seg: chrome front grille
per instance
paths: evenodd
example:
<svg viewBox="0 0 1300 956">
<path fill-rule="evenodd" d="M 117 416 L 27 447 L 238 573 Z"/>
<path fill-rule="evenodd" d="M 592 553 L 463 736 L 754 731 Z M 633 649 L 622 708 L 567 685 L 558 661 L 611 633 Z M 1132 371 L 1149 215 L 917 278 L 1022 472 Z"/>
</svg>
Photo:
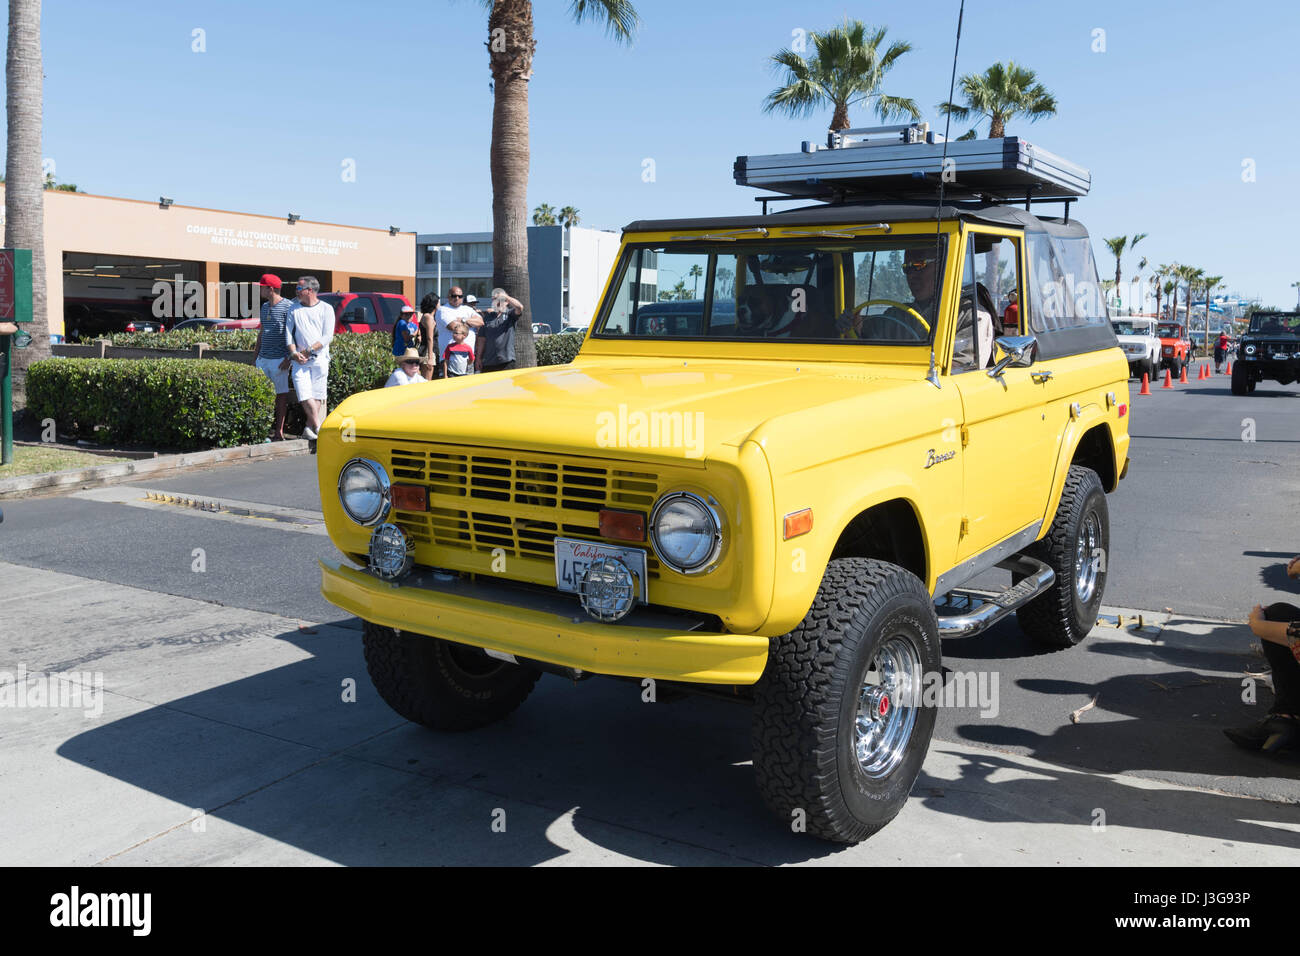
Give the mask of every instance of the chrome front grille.
<svg viewBox="0 0 1300 956">
<path fill-rule="evenodd" d="M 599 540 L 598 511 L 608 508 L 638 511 L 648 515 L 659 495 L 659 477 L 634 466 L 578 457 L 435 445 L 394 447 L 388 455 L 392 482 L 423 485 L 429 493 L 429 513 L 397 511 L 394 518 L 417 542 L 474 552 L 493 552 L 499 549 L 507 556 L 552 559 L 555 536 L 571 536 Z M 657 577 L 658 562 L 650 557 L 651 577 Z"/>
</svg>

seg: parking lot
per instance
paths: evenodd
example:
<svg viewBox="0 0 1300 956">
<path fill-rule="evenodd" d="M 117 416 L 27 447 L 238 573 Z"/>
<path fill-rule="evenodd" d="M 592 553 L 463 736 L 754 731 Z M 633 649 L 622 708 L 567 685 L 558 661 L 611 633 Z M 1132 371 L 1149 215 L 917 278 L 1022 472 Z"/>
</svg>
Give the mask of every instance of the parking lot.
<svg viewBox="0 0 1300 956">
<path fill-rule="evenodd" d="M 1300 389 L 1263 384 L 1253 396 L 1234 399 L 1223 376 L 1132 398 L 1131 473 L 1109 500 L 1112 540 L 1104 616 L 1085 644 L 1047 653 L 1029 643 L 1011 619 L 974 638 L 944 641 L 945 667 L 953 674 L 983 674 L 995 698 L 943 709 L 924 770 L 902 815 L 865 844 L 843 849 L 792 832 L 767 814 L 753 788 L 746 707 L 704 698 L 644 702 L 638 684 L 543 678 L 533 696 L 507 721 L 468 735 L 436 735 L 400 719 L 377 698 L 364 671 L 358 623 L 321 600 L 316 559 L 335 555 L 320 523 L 313 457 L 208 469 L 182 477 L 7 503 L 0 531 L 0 671 L 76 672 L 87 689 L 102 679 L 101 706 L 1 706 L 4 864 L 686 864 L 896 863 L 1225 865 L 1294 863 L 1300 843 L 1300 759 L 1246 754 L 1229 745 L 1220 728 L 1256 720 L 1270 698 L 1244 617 L 1252 604 L 1295 598 L 1280 564 L 1300 551 L 1293 510 L 1300 490 Z M 243 504 L 246 514 L 217 515 L 148 498 L 149 491 Z M 1259 690 L 1256 705 L 1242 700 L 1248 685 Z"/>
</svg>

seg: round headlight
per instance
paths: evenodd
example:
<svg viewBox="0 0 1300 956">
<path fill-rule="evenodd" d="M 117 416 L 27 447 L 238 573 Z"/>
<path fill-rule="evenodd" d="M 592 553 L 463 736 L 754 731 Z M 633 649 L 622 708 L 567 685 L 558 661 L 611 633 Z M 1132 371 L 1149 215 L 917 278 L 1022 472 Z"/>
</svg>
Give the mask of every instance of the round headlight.
<svg viewBox="0 0 1300 956">
<path fill-rule="evenodd" d="M 390 486 L 388 477 L 381 465 L 373 460 L 358 458 L 349 461 L 343 468 L 340 474 L 338 489 L 340 501 L 345 511 L 352 520 L 364 526 L 376 525 L 386 517 L 390 508 Z"/>
<path fill-rule="evenodd" d="M 1256 347 L 1253 345 L 1246 345 L 1244 349 L 1245 354 L 1252 355 L 1256 353 Z"/>
<path fill-rule="evenodd" d="M 681 573 L 691 573 L 706 570 L 716 559 L 722 547 L 720 520 L 716 512 L 704 499 L 688 492 L 673 492 L 662 497 L 656 505 L 652 514 L 650 536 L 660 561 L 671 570 Z"/>
</svg>

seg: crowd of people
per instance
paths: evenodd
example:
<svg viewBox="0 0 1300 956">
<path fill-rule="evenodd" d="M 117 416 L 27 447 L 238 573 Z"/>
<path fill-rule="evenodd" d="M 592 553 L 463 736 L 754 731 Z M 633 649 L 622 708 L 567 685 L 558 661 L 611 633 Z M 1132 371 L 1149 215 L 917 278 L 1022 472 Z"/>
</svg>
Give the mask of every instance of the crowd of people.
<svg viewBox="0 0 1300 956">
<path fill-rule="evenodd" d="M 522 304 L 503 289 L 493 289 L 491 307 L 480 312 L 474 296 L 465 294 L 459 286 L 450 288 L 445 305 L 433 294 L 423 297 L 418 311 L 410 306 L 403 307 L 394 324 L 391 344 L 395 367 L 385 387 L 515 368 L 514 329 L 523 311 Z M 276 394 L 272 441 L 285 440 L 285 423 L 291 394 L 302 407 L 307 421 L 302 436 L 315 440 L 327 412 L 329 347 L 335 333 L 336 317 L 332 305 L 319 298 L 320 285 L 316 276 L 299 276 L 293 299 L 282 295 L 283 282 L 278 276 L 267 272 L 259 281 L 262 300 L 255 364 L 270 379 Z"/>
</svg>

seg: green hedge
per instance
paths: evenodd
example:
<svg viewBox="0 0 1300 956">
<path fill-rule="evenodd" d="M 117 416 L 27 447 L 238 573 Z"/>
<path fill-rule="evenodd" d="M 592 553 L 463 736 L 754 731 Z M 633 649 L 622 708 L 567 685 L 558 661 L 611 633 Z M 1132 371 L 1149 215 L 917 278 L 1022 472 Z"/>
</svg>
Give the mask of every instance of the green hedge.
<svg viewBox="0 0 1300 956">
<path fill-rule="evenodd" d="M 207 343 L 215 349 L 252 350 L 256 345 L 258 329 L 243 329 L 224 331 L 191 328 L 160 333 L 147 332 L 115 333 L 107 336 L 112 346 L 157 349 L 181 349 L 190 348 L 201 342 Z M 92 338 L 86 341 L 94 341 L 98 339 Z"/>
<path fill-rule="evenodd" d="M 262 442 L 271 432 L 274 397 L 269 381 L 255 366 L 205 359 L 53 359 L 33 364 L 28 375 L 28 406 L 38 418 L 55 418 L 61 431 L 101 442 L 149 445 L 187 449 Z M 390 332 L 379 331 L 363 334 L 336 334 L 330 345 L 331 360 L 327 387 L 327 407 L 334 410 L 351 394 L 383 386 L 394 367 Z M 256 329 L 214 333 L 209 330 L 184 330 L 161 333 L 121 333 L 110 336 L 114 346 L 163 349 L 188 348 L 203 340 L 219 348 L 253 349 Z M 539 337 L 536 342 L 539 365 L 567 364 L 575 358 L 583 337 L 574 333 Z M 290 402 L 285 432 L 300 434 L 306 420 L 299 404 Z"/>
<path fill-rule="evenodd" d="M 183 450 L 260 443 L 270 435 L 275 394 L 266 376 L 253 366 L 212 360 L 156 359 L 82 359 L 54 358 L 33 363 L 26 374 L 27 409 L 38 420 L 54 418 L 59 431 L 107 444 L 122 445 L 138 444 Z"/>
</svg>

